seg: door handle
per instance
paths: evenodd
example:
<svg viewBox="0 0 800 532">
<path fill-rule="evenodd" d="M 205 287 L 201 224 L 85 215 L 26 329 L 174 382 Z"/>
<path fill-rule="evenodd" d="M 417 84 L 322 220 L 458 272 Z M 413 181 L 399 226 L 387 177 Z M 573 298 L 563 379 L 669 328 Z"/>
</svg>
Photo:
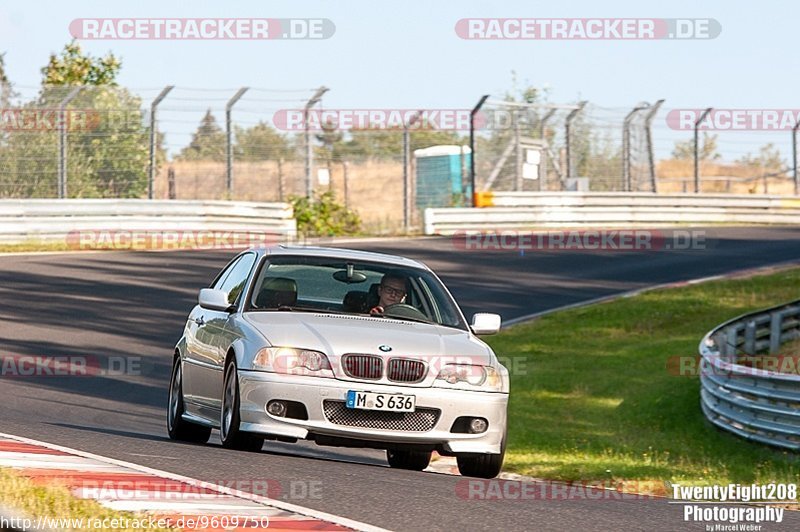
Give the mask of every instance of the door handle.
<svg viewBox="0 0 800 532">
<path fill-rule="evenodd" d="M 194 322 L 198 325 L 203 325 L 205 324 L 204 317 L 202 316 L 195 318 Z"/>
</svg>

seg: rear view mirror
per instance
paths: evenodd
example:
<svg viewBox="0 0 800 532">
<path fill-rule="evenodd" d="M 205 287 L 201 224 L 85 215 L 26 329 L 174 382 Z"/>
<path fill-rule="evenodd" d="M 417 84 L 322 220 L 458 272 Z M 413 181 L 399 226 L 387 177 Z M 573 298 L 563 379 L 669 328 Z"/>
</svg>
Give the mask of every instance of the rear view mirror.
<svg viewBox="0 0 800 532">
<path fill-rule="evenodd" d="M 495 334 L 499 331 L 501 324 L 501 318 L 498 314 L 488 313 L 477 313 L 473 315 L 471 327 L 474 334 L 479 335 L 488 335 Z"/>
<path fill-rule="evenodd" d="M 198 302 L 201 307 L 211 310 L 223 311 L 227 311 L 233 306 L 228 302 L 227 295 L 224 291 L 209 288 L 205 288 L 200 290 L 198 298 Z"/>
</svg>

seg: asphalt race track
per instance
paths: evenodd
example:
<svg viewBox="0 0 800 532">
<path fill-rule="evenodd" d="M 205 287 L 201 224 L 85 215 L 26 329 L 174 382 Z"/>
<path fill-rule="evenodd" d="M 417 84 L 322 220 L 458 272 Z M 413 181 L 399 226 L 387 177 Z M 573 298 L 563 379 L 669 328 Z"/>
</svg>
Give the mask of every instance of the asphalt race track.
<svg viewBox="0 0 800 532">
<path fill-rule="evenodd" d="M 171 442 L 166 436 L 165 411 L 172 350 L 199 289 L 206 285 L 234 252 L 186 252 L 53 254 L 0 256 L 0 348 L 3 354 L 50 356 L 81 355 L 95 358 L 101 366 L 140 360 L 140 375 L 45 377 L 4 376 L 0 431 L 63 445 L 216 483 L 238 480 L 277 479 L 283 484 L 319 481 L 319 498 L 288 498 L 293 503 L 385 528 L 403 530 L 705 530 L 702 523 L 683 523 L 681 506 L 661 500 L 639 501 L 475 501 L 456 496 L 462 477 L 388 469 L 380 452 L 317 447 L 313 444 L 279 444 L 267 442 L 260 454 L 222 450 L 215 432 L 208 446 Z M 497 312 L 509 319 L 564 305 L 648 286 L 800 259 L 800 228 L 726 228 L 709 229 L 709 247 L 704 250 L 629 252 L 526 251 L 462 251 L 447 238 L 428 238 L 348 244 L 355 248 L 402 254 L 425 261 L 443 278 L 468 316 L 475 311 Z M 782 526 L 767 524 L 763 530 L 800 529 L 800 513 L 786 513 Z M 787 299 L 798 296 L 787 286 Z"/>
</svg>

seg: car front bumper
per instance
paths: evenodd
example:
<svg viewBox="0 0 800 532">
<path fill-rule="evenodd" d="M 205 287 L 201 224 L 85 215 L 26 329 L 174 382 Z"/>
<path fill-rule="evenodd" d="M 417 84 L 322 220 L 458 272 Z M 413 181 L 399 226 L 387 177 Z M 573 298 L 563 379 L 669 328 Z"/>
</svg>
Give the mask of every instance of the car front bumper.
<svg viewBox="0 0 800 532">
<path fill-rule="evenodd" d="M 505 433 L 508 394 L 450 389 L 445 388 L 400 386 L 338 380 L 333 378 L 305 377 L 264 372 L 239 370 L 240 410 L 241 430 L 277 436 L 305 439 L 318 435 L 385 444 L 431 445 L 450 453 L 500 453 L 502 440 Z M 381 416 L 373 411 L 358 411 L 356 415 L 369 416 L 371 427 L 334 423 L 325 414 L 324 401 L 344 401 L 349 390 L 379 393 L 414 395 L 416 399 L 416 412 L 428 409 L 440 410 L 438 418 L 429 430 L 400 430 L 376 428 Z M 296 401 L 305 405 L 308 415 L 308 420 L 279 417 L 267 413 L 266 406 L 270 400 Z M 451 432 L 455 420 L 462 416 L 485 418 L 488 422 L 488 429 L 481 434 L 458 433 Z"/>
</svg>

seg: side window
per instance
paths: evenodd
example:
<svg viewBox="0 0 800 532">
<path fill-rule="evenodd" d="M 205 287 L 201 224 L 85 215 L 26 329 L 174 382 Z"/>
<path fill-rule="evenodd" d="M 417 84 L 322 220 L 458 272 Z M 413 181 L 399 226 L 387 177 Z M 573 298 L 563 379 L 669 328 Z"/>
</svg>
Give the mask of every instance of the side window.
<svg viewBox="0 0 800 532">
<path fill-rule="evenodd" d="M 235 304 L 244 287 L 255 260 L 255 254 L 249 253 L 241 257 L 236 263 L 231 265 L 230 271 L 224 279 L 221 277 L 222 282 L 219 287 L 214 287 L 225 292 L 228 294 L 228 304 Z"/>
<path fill-rule="evenodd" d="M 238 258 L 226 266 L 226 268 L 217 276 L 216 281 L 209 287 L 216 290 L 220 290 L 223 284 L 232 271 L 241 260 L 244 257 L 238 257 Z"/>
</svg>

